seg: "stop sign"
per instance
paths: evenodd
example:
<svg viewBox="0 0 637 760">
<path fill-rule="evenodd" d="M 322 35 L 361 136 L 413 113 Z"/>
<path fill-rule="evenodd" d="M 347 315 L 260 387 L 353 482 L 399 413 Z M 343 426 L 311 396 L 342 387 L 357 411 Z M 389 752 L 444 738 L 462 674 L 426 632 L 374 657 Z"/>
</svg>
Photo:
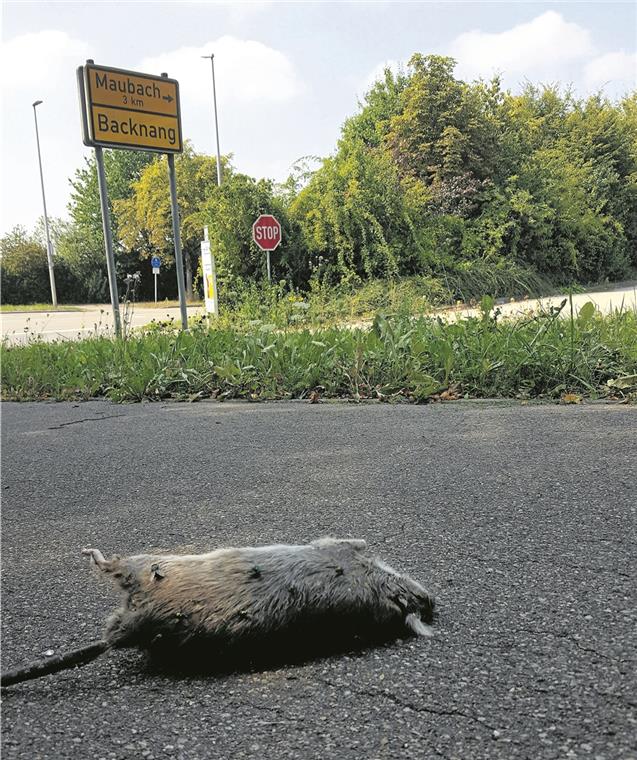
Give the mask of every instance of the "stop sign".
<svg viewBox="0 0 637 760">
<path fill-rule="evenodd" d="M 258 247 L 265 251 L 274 251 L 280 243 L 282 238 L 281 226 L 278 220 L 274 216 L 267 214 L 261 214 L 253 225 L 252 232 L 254 241 Z"/>
</svg>

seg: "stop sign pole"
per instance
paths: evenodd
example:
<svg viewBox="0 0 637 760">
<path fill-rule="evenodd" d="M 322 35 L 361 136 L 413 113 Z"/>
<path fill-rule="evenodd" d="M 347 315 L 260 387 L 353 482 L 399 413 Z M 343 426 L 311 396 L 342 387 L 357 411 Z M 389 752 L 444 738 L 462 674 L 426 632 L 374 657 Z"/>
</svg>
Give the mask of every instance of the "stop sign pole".
<svg viewBox="0 0 637 760">
<path fill-rule="evenodd" d="M 267 267 L 268 281 L 271 282 L 271 273 L 270 252 L 276 249 L 280 243 L 282 238 L 282 229 L 280 223 L 274 216 L 267 214 L 261 214 L 253 224 L 252 232 L 253 240 L 258 247 L 267 253 Z"/>
</svg>

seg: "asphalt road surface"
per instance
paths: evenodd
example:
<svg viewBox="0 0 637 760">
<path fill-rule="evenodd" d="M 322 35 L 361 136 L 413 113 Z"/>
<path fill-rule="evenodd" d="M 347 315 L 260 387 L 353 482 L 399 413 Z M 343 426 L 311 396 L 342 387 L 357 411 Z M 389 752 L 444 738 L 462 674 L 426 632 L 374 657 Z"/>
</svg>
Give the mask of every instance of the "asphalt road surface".
<svg viewBox="0 0 637 760">
<path fill-rule="evenodd" d="M 573 310 L 577 314 L 583 305 L 588 302 L 592 302 L 601 313 L 606 314 L 612 313 L 617 310 L 630 310 L 637 311 L 637 283 L 626 284 L 603 291 L 579 293 L 572 296 Z M 563 301 L 569 295 L 563 294 L 536 299 L 529 299 L 520 301 L 498 302 L 497 307 L 503 317 L 518 317 L 528 313 L 540 310 L 548 311 L 550 308 L 559 307 Z M 480 310 L 476 308 L 462 308 L 449 312 L 457 318 L 463 318 L 480 315 Z M 565 317 L 570 315 L 570 306 L 568 302 L 562 313 Z"/>
<path fill-rule="evenodd" d="M 113 316 L 110 304 L 82 306 L 81 310 L 48 312 L 3 312 L 0 316 L 1 334 L 3 339 L 15 344 L 25 343 L 36 337 L 48 341 L 76 340 L 101 335 L 114 335 Z M 175 324 L 181 325 L 180 307 L 160 305 L 156 307 L 135 307 L 127 321 L 129 328 L 141 327 L 155 321 L 174 320 Z M 203 307 L 189 306 L 186 311 L 189 317 L 204 313 Z M 120 304 L 120 313 L 124 319 L 124 306 Z"/>
<path fill-rule="evenodd" d="M 412 639 L 373 649 L 260 672 L 185 678 L 150 670 L 138 652 L 112 652 L 89 665 L 3 690 L 3 758 L 226 758 L 375 760 L 385 758 L 585 758 L 611 760 L 637 757 L 634 570 L 637 442 L 637 410 L 619 405 L 545 406 L 485 403 L 415 406 L 285 403 L 260 404 L 226 403 L 118 405 L 93 403 L 2 404 L 3 669 L 95 640 L 116 600 L 113 590 L 93 576 L 79 551 L 87 544 L 122 554 L 151 550 L 204 551 L 218 546 L 305 541 L 327 534 L 365 538 L 383 559 L 434 589 L 440 601 L 434 639 Z"/>
</svg>

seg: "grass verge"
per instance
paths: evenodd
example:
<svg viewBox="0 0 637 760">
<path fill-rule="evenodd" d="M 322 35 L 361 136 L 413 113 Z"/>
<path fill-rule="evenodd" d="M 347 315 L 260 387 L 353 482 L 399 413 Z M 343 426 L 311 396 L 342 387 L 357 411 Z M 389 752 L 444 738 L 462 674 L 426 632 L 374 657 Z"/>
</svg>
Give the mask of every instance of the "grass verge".
<svg viewBox="0 0 637 760">
<path fill-rule="evenodd" d="M 499 320 L 491 299 L 483 299 L 482 316 L 448 324 L 439 319 L 377 315 L 370 330 L 326 328 L 280 331 L 267 324 L 245 331 L 234 329 L 209 329 L 201 323 L 186 334 L 158 327 L 122 341 L 103 338 L 57 343 L 34 342 L 25 346 L 1 346 L 3 398 L 20 400 L 106 397 L 120 402 L 150 399 L 246 398 L 255 400 L 310 397 L 426 401 L 433 398 L 484 397 L 535 398 L 626 396 L 637 390 L 637 314 L 629 310 L 602 317 L 592 306 L 582 308 L 578 316 L 562 319 L 558 308 L 516 321 Z"/>
<path fill-rule="evenodd" d="M 49 313 L 58 312 L 79 311 L 83 311 L 85 307 L 78 305 L 70 305 L 64 304 L 53 307 L 51 304 L 39 303 L 33 304 L 16 305 L 10 304 L 0 304 L 0 313 L 25 312 L 45 312 Z"/>
</svg>

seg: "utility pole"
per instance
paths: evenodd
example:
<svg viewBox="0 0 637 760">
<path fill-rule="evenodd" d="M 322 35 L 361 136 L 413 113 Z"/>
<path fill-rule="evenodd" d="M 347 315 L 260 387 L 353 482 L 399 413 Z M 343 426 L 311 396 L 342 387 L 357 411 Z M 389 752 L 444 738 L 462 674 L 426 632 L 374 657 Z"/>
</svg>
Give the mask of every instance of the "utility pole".
<svg viewBox="0 0 637 760">
<path fill-rule="evenodd" d="M 44 101 L 38 100 L 32 103 L 34 114 L 37 147 L 41 185 L 43 203 L 45 232 L 46 236 L 47 255 L 52 303 L 53 307 L 57 307 L 57 297 L 54 268 L 52 247 L 49 228 L 44 185 L 39 136 L 37 116 L 37 107 Z"/>
<path fill-rule="evenodd" d="M 217 180 L 219 187 L 221 184 L 221 161 L 219 137 L 217 108 L 215 80 L 214 61 L 214 54 L 207 56 L 200 56 L 203 58 L 208 58 L 211 60 L 212 80 L 214 113 L 215 125 L 216 141 L 217 163 Z"/>
</svg>

